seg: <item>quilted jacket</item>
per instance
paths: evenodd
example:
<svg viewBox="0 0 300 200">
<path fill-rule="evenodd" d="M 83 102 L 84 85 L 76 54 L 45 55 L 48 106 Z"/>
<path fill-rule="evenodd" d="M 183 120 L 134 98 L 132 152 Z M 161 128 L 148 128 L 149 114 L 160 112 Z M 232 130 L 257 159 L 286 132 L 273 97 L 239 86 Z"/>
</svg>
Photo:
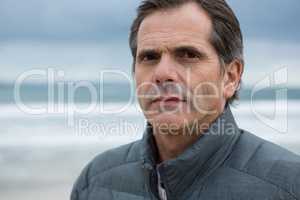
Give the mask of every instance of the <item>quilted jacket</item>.
<svg viewBox="0 0 300 200">
<path fill-rule="evenodd" d="M 293 153 L 277 145 L 265 140 L 237 127 L 229 105 L 220 116 L 212 123 L 210 127 L 198 140 L 175 159 L 165 161 L 156 168 L 157 150 L 152 133 L 152 129 L 149 123 L 145 130 L 143 138 L 134 142 L 102 153 L 92 160 L 84 169 L 74 185 L 71 195 L 71 200 L 159 200 L 157 183 L 158 179 L 158 173 L 165 189 L 168 200 L 300 200 L 300 157 Z"/>
</svg>

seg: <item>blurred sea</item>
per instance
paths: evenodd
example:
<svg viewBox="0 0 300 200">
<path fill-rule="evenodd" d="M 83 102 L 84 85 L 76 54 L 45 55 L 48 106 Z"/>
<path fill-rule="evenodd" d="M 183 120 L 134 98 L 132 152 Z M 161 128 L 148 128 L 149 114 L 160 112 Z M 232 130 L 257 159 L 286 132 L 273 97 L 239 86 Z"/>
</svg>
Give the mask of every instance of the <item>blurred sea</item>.
<svg viewBox="0 0 300 200">
<path fill-rule="evenodd" d="M 130 91 L 129 86 L 123 83 L 109 83 L 104 86 L 105 90 L 102 103 L 98 103 L 99 109 L 94 109 L 87 113 L 50 112 L 36 115 L 24 112 L 15 104 L 13 93 L 13 84 L 7 83 L 0 83 L 0 187 L 0 199 L 7 200 L 51 200 L 59 200 L 68 199 L 72 185 L 82 169 L 92 158 L 103 151 L 141 138 L 145 124 L 145 120 L 135 100 L 126 105 L 130 97 Z M 232 109 L 239 127 L 247 130 L 261 137 L 272 141 L 287 148 L 296 153 L 300 154 L 300 93 L 298 88 L 287 89 L 288 100 L 280 99 L 276 101 L 276 89 L 270 89 L 257 94 L 252 104 L 250 100 L 251 88 L 244 88 L 241 92 L 241 98 Z M 24 84 L 21 96 L 25 104 L 33 108 L 47 108 L 47 84 Z M 77 92 L 73 103 L 78 108 L 87 108 L 90 103 L 90 95 L 83 89 Z M 67 108 L 67 97 L 64 96 L 62 102 L 51 102 L 58 107 Z M 121 112 L 110 112 L 120 110 Z"/>
</svg>

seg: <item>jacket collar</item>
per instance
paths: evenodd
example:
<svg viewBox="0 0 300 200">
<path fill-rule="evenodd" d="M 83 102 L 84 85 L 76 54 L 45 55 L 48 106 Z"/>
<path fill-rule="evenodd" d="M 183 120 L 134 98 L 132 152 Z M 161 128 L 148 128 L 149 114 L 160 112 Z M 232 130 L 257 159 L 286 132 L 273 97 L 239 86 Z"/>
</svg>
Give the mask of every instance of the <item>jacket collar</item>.
<svg viewBox="0 0 300 200">
<path fill-rule="evenodd" d="M 178 197 L 181 194 L 196 180 L 203 181 L 208 175 L 222 164 L 232 151 L 233 146 L 239 137 L 240 133 L 229 106 L 226 106 L 223 113 L 210 125 L 209 129 L 202 134 L 197 141 L 176 158 L 162 162 L 157 168 L 161 176 L 161 179 L 168 193 Z M 148 122 L 142 140 L 142 149 L 141 153 L 143 162 L 143 168 L 150 170 L 155 170 L 156 163 L 158 152 L 154 139 L 151 125 Z"/>
</svg>

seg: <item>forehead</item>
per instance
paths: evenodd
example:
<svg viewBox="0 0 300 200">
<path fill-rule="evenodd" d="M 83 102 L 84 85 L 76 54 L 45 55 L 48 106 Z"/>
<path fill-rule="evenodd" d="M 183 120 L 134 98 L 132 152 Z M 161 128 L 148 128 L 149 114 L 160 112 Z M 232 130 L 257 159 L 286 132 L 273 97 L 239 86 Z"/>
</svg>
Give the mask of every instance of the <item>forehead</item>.
<svg viewBox="0 0 300 200">
<path fill-rule="evenodd" d="M 139 29 L 137 41 L 139 46 L 151 46 L 151 47 L 164 44 L 170 46 L 175 45 L 180 43 L 200 45 L 209 45 L 209 40 L 212 30 L 212 23 L 210 18 L 204 9 L 200 7 L 195 3 L 187 3 L 179 7 L 166 10 L 157 11 L 146 17 L 141 24 Z"/>
</svg>

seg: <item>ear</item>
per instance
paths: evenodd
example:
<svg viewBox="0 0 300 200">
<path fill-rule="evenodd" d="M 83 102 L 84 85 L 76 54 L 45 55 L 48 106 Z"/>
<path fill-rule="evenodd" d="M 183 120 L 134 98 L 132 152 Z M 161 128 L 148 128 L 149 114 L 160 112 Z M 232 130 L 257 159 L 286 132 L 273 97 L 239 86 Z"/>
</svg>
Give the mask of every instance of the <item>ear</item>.
<svg viewBox="0 0 300 200">
<path fill-rule="evenodd" d="M 225 69 L 223 82 L 224 86 L 223 88 L 224 88 L 223 94 L 225 99 L 228 99 L 232 97 L 236 91 L 237 90 L 238 90 L 242 75 L 243 74 L 244 66 L 242 62 L 236 59 L 233 61 L 228 65 L 226 65 Z"/>
</svg>

